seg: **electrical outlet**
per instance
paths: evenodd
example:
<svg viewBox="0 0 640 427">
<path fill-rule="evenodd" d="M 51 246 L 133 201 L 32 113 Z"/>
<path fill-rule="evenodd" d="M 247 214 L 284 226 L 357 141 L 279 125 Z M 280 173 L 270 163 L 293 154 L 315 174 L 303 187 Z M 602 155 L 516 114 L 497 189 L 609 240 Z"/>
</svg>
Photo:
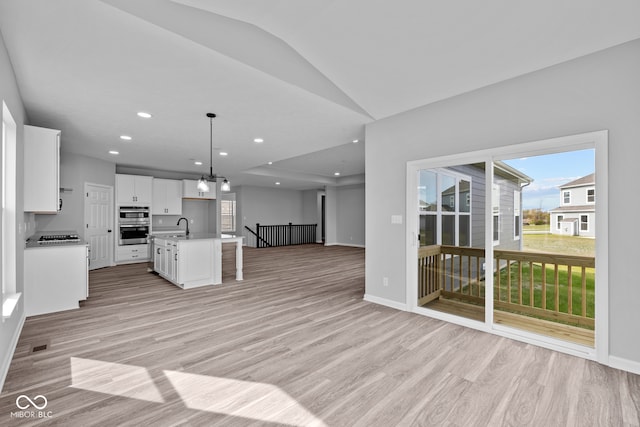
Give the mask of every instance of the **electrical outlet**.
<svg viewBox="0 0 640 427">
<path fill-rule="evenodd" d="M 383 286 L 387 287 L 389 285 L 388 281 L 388 277 L 383 277 Z"/>
<path fill-rule="evenodd" d="M 161 219 L 159 219 L 158 222 L 160 225 L 163 224 L 163 220 Z"/>
<path fill-rule="evenodd" d="M 194 224 L 194 219 L 191 219 L 190 222 L 190 224 Z"/>
</svg>

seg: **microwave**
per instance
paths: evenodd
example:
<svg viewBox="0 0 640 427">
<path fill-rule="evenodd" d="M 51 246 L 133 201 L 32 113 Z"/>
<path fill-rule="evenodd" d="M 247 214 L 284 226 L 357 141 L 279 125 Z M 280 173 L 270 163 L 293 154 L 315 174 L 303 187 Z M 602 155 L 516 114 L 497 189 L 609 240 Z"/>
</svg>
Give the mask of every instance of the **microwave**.
<svg viewBox="0 0 640 427">
<path fill-rule="evenodd" d="M 151 221 L 150 220 L 150 207 L 123 207 L 125 206 L 119 208 L 119 225 L 149 225 Z"/>
</svg>

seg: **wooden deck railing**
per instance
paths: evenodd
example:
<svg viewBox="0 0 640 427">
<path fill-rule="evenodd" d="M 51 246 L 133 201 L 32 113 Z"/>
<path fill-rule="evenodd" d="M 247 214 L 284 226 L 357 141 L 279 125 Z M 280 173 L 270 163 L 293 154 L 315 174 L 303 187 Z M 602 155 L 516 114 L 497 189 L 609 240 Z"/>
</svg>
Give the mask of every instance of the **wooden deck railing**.
<svg viewBox="0 0 640 427">
<path fill-rule="evenodd" d="M 495 263 L 494 282 L 494 309 L 520 313 L 548 320 L 576 325 L 594 329 L 594 280 L 595 258 L 591 257 L 529 252 L 494 250 Z M 485 249 L 437 245 L 420 247 L 418 257 L 418 271 L 419 287 L 418 304 L 422 306 L 437 298 L 453 298 L 484 306 L 485 286 Z"/>
</svg>

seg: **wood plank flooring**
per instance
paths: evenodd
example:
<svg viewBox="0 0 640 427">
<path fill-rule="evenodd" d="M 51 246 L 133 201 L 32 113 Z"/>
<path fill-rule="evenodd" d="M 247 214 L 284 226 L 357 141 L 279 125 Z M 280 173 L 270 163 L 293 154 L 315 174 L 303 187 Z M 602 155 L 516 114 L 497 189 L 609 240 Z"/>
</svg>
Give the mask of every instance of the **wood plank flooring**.
<svg viewBox="0 0 640 427">
<path fill-rule="evenodd" d="M 90 272 L 90 297 L 79 310 L 27 318 L 0 400 L 0 425 L 124 426 L 407 426 L 640 426 L 640 377 L 574 357 L 364 301 L 364 249 L 307 245 L 294 247 L 245 250 L 245 281 L 235 282 L 233 250 L 225 248 L 223 259 L 225 272 L 221 286 L 182 290 L 147 271 L 145 264 L 113 267 Z M 45 396 L 48 401 L 44 419 L 15 418 L 17 396 Z M 48 341 L 48 349 L 32 353 L 29 349 Z"/>
</svg>

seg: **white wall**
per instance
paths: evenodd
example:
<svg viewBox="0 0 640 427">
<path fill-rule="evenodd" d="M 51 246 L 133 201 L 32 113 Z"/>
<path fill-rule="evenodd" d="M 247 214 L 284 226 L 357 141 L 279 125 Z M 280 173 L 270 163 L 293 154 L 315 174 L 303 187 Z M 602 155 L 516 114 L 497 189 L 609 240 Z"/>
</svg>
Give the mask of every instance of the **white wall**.
<svg viewBox="0 0 640 427">
<path fill-rule="evenodd" d="M 114 198 L 115 196 L 115 163 L 108 162 L 98 159 L 77 154 L 62 152 L 60 163 L 60 186 L 73 191 L 60 194 L 63 201 L 62 210 L 56 214 L 43 214 L 35 215 L 37 229 L 41 231 L 76 231 L 82 234 L 84 230 L 84 182 L 110 186 L 114 187 Z M 65 136 L 61 134 L 61 145 L 64 150 Z"/>
<path fill-rule="evenodd" d="M 610 355 L 640 364 L 640 341 L 638 337 L 640 289 L 636 268 L 640 230 L 629 226 L 629 212 L 640 212 L 640 199 L 628 196 L 629 184 L 638 162 L 636 153 L 640 134 L 640 39 L 632 42 L 401 114 L 368 125 L 366 131 L 366 214 L 366 294 L 405 304 L 405 226 L 392 224 L 390 219 L 393 214 L 411 215 L 405 211 L 405 174 L 407 161 L 429 158 L 605 129 L 609 129 L 609 227 Z M 389 277 L 389 287 L 382 286 L 382 277 Z"/>
<path fill-rule="evenodd" d="M 238 234 L 247 235 L 244 230 L 244 226 L 248 226 L 255 231 L 256 222 L 262 225 L 287 224 L 290 222 L 294 224 L 303 224 L 303 192 L 298 190 L 250 186 L 241 186 L 236 189 L 237 219 L 237 228 Z"/>
<path fill-rule="evenodd" d="M 337 223 L 336 232 L 336 242 L 344 245 L 365 246 L 365 184 L 336 187 L 336 219 Z"/>
<path fill-rule="evenodd" d="M 19 230 L 16 237 L 15 257 L 16 263 L 16 292 L 24 292 L 24 241 L 26 237 L 24 233 L 24 223 L 31 221 L 32 215 L 23 214 L 24 187 L 23 126 L 26 121 L 24 107 L 17 86 L 16 81 L 2 37 L 0 34 L 0 114 L 2 114 L 1 100 L 5 102 L 17 126 L 16 157 L 16 221 L 19 225 Z M 11 317 L 3 321 L 0 320 L 0 391 L 11 362 L 12 355 L 24 321 L 23 297 L 19 302 Z"/>
</svg>

